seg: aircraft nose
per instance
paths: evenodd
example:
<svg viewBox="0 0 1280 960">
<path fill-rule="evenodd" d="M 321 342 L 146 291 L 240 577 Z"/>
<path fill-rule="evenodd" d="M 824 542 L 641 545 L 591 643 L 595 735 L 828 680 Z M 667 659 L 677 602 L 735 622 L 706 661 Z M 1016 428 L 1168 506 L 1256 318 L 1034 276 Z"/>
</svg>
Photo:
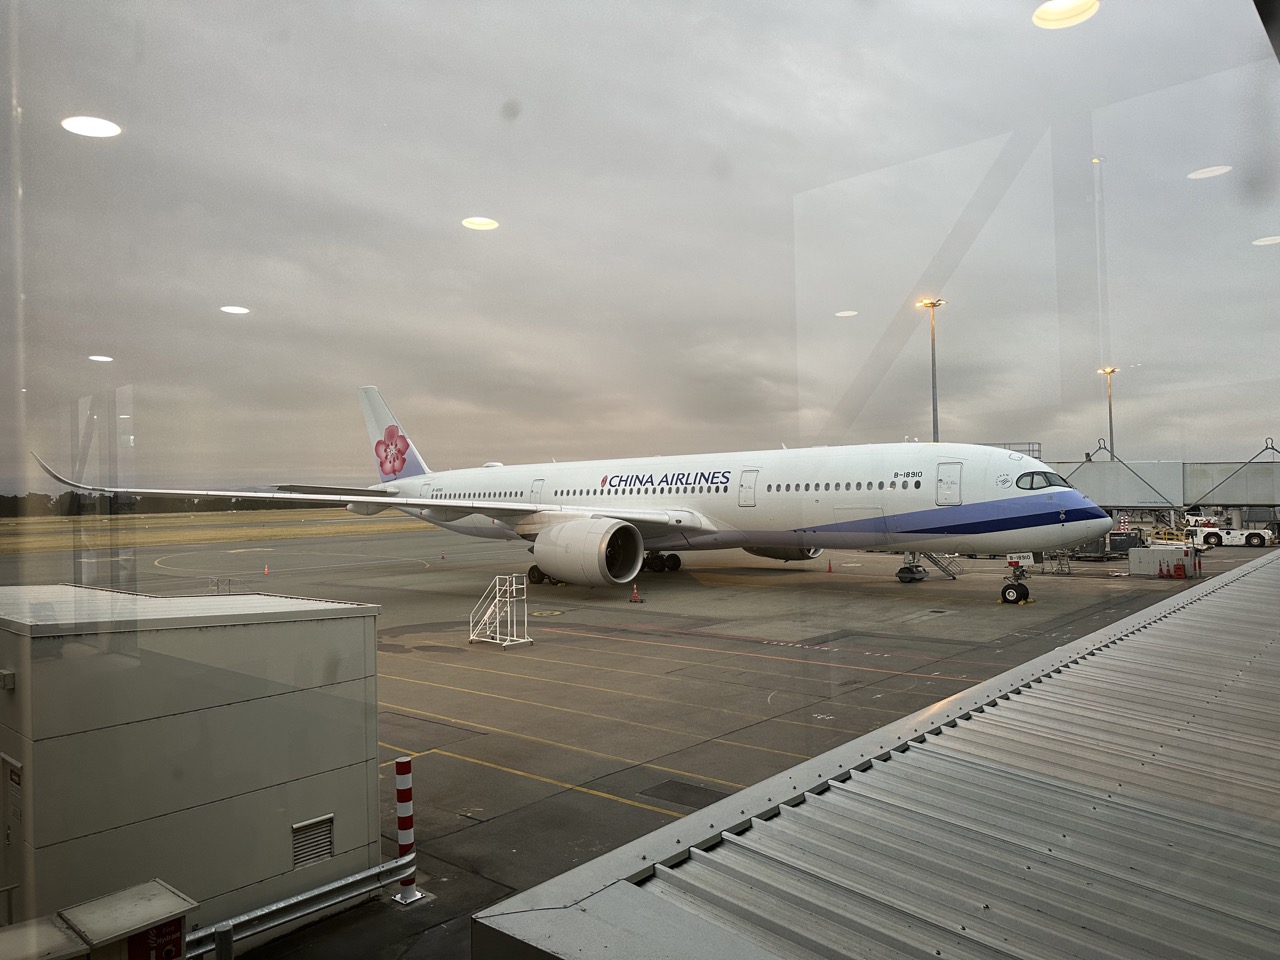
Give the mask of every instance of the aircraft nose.
<svg viewBox="0 0 1280 960">
<path fill-rule="evenodd" d="M 1107 534 L 1113 529 L 1114 525 L 1113 519 L 1105 515 L 1087 521 L 1087 528 L 1091 539 L 1097 539 L 1101 538 Z"/>
</svg>

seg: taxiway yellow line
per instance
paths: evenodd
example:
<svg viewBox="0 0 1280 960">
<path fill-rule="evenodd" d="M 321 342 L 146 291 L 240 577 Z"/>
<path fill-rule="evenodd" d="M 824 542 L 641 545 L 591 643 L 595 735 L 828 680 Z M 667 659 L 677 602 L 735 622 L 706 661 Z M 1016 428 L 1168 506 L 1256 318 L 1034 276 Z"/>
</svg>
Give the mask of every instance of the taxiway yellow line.
<svg viewBox="0 0 1280 960">
<path fill-rule="evenodd" d="M 438 749 L 433 749 L 427 752 L 486 767 L 517 776 L 575 791 L 673 817 L 678 819 L 682 818 L 685 814 L 584 787 L 485 761 Z"/>
<path fill-rule="evenodd" d="M 478 731 L 501 734 L 532 742 L 620 762 L 633 766 L 640 766 L 697 780 L 721 784 L 734 790 L 743 789 L 747 785 L 639 760 L 563 743 L 520 732 L 434 713 L 403 705 L 380 701 L 379 706 L 436 720 L 466 728 L 474 728 Z M 393 766 L 395 760 L 380 763 L 379 767 Z M 417 756 L 423 752 L 403 751 L 406 755 Z M 396 751 L 400 748 L 387 744 L 380 744 Z"/>
<path fill-rule="evenodd" d="M 610 688 L 489 668 L 457 663 L 442 663 L 432 662 L 433 668 L 470 670 L 483 673 L 525 680 L 572 687 L 615 695 L 728 714 L 753 720 L 762 720 L 770 718 L 768 714 L 756 714 L 742 711 L 633 692 L 615 688 Z M 661 678 L 653 674 L 606 667 L 592 667 L 588 665 L 574 664 L 592 669 L 630 674 L 652 680 Z M 548 661 L 533 657 L 533 662 L 558 663 L 563 661 Z M 411 654 L 388 653 L 384 656 L 411 656 Z M 689 681 L 710 682 L 714 681 L 701 681 L 697 678 L 676 678 Z M 391 677 L 395 679 L 406 679 L 401 677 Z"/>
<path fill-rule="evenodd" d="M 715 653 L 728 657 L 746 657 L 774 661 L 800 663 L 819 666 L 834 670 L 845 670 L 930 679 L 943 679 L 975 684 L 981 681 L 972 678 L 951 676 L 940 674 L 927 674 L 881 668 L 866 667 L 827 661 L 806 660 L 799 658 L 748 652 L 721 650 L 684 644 L 673 644 L 630 637 L 623 637 L 553 628 L 543 628 L 549 632 L 565 635 L 608 640 L 621 643 L 636 643 L 654 646 L 671 647 Z"/>
<path fill-rule="evenodd" d="M 725 739 L 721 736 L 705 737 L 701 734 L 647 723 L 546 704 L 540 702 L 435 682 L 380 673 L 379 678 L 427 686 L 496 699 L 601 720 L 692 738 L 700 738 L 731 746 L 809 760 L 811 755 L 737 742 Z"/>
</svg>

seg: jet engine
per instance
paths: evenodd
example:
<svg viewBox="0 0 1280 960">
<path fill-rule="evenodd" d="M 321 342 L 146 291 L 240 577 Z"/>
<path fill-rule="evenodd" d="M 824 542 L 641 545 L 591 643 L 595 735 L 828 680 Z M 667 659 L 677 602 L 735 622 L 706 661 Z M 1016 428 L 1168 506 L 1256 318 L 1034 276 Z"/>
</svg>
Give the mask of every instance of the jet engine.
<svg viewBox="0 0 1280 960">
<path fill-rule="evenodd" d="M 793 561 L 799 561 L 815 559 L 823 552 L 821 548 L 764 548 L 744 547 L 745 552 L 756 556 L 788 562 Z"/>
<path fill-rule="evenodd" d="M 610 518 L 575 519 L 553 524 L 541 532 L 534 541 L 533 554 L 537 565 L 542 572 L 555 579 L 582 585 L 616 585 L 631 582 L 640 571 L 645 555 L 643 539 L 637 528 L 626 522 Z"/>
</svg>

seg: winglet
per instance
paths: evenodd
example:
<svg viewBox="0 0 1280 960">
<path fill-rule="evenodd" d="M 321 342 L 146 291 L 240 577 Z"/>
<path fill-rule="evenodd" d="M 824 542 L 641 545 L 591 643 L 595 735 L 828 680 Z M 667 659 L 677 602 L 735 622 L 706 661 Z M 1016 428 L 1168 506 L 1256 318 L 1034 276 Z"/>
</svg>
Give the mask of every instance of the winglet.
<svg viewBox="0 0 1280 960">
<path fill-rule="evenodd" d="M 55 471 L 36 454 L 32 450 L 32 455 L 46 474 L 58 483 L 72 488 L 93 491 L 102 491 L 104 488 L 95 487 L 82 483 L 74 481 L 62 476 Z"/>
</svg>

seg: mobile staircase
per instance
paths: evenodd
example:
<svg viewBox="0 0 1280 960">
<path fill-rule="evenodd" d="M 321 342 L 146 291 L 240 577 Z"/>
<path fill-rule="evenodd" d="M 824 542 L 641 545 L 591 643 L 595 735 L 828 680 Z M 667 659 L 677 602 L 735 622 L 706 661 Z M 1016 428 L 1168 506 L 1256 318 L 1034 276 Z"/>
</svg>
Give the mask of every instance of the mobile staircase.
<svg viewBox="0 0 1280 960">
<path fill-rule="evenodd" d="M 956 579 L 965 572 L 965 567 L 953 556 L 943 556 L 921 551 L 918 555 L 927 560 L 950 579 Z"/>
<path fill-rule="evenodd" d="M 903 565 L 897 572 L 898 579 L 903 582 L 919 581 L 927 578 L 928 572 L 919 561 L 924 558 L 950 579 L 955 579 L 966 571 L 964 566 L 952 556 L 941 556 L 926 552 L 909 551 L 903 554 Z"/>
<path fill-rule="evenodd" d="M 533 643 L 527 632 L 526 574 L 496 576 L 484 595 L 471 612 L 469 644 L 478 641 L 496 643 L 504 649 L 511 646 Z"/>
</svg>

